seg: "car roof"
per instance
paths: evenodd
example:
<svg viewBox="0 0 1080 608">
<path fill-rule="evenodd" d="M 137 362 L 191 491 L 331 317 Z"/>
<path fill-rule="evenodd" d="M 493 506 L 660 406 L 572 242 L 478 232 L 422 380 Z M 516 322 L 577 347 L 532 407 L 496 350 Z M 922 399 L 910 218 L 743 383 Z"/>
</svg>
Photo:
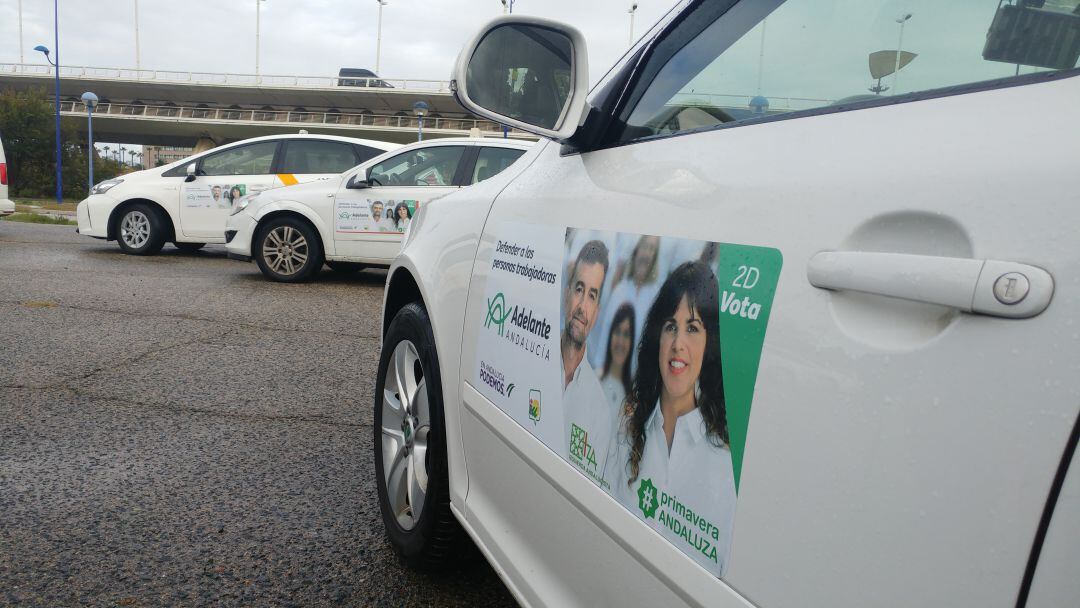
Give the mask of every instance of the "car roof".
<svg viewBox="0 0 1080 608">
<path fill-rule="evenodd" d="M 488 137 L 452 137 L 450 138 L 436 138 L 407 144 L 401 148 L 417 148 L 438 145 L 464 144 L 469 145 L 487 145 L 501 147 L 507 147 L 521 149 L 529 149 L 538 142 L 531 140 L 512 139 Z"/>
<path fill-rule="evenodd" d="M 288 133 L 254 137 L 226 144 L 198 152 L 193 152 L 186 158 L 153 169 L 169 170 L 179 165 L 189 162 L 192 157 L 201 156 L 211 152 L 227 149 L 241 145 L 260 142 L 286 139 L 291 140 L 300 140 L 304 139 L 337 141 L 377 148 L 384 153 L 396 150 L 404 146 L 400 144 L 375 140 L 331 135 L 304 133 Z"/>
</svg>

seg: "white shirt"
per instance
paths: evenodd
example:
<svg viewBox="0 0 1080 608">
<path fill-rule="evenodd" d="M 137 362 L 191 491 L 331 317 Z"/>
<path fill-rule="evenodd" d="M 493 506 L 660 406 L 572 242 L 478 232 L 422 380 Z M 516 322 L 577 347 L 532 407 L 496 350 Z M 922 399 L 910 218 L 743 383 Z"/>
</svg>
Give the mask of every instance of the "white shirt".
<svg viewBox="0 0 1080 608">
<path fill-rule="evenodd" d="M 609 489 L 610 483 L 604 479 L 604 472 L 611 441 L 615 431 L 616 418 L 598 379 L 588 360 L 587 356 L 583 356 L 563 394 L 564 430 L 567 451 L 563 456 L 602 489 Z"/>
<path fill-rule="evenodd" d="M 727 446 L 717 447 L 707 435 L 700 410 L 696 408 L 677 419 L 669 454 L 663 427 L 663 416 L 658 402 L 646 425 L 646 440 L 637 478 L 630 486 L 628 465 L 629 445 L 623 433 L 613 446 L 609 469 L 606 473 L 612 484 L 612 495 L 629 510 L 699 564 L 718 577 L 724 573 L 729 558 L 736 504 L 736 496 L 730 451 Z M 655 503 L 641 487 L 646 481 L 656 488 Z"/>
<path fill-rule="evenodd" d="M 624 385 L 616 376 L 614 371 L 600 380 L 601 386 L 609 403 L 613 409 L 617 418 L 618 412 L 621 412 L 626 393 Z"/>
</svg>

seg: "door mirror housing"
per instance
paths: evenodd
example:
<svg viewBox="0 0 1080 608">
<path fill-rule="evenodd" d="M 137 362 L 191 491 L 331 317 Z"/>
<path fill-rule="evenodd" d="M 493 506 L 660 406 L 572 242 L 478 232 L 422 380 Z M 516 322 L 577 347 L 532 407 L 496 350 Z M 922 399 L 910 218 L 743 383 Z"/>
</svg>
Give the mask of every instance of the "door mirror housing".
<svg viewBox="0 0 1080 608">
<path fill-rule="evenodd" d="M 546 19 L 515 15 L 497 17 L 483 27 L 462 50 L 456 62 L 451 88 L 458 102 L 472 113 L 517 129 L 562 142 L 572 138 L 584 115 L 588 90 L 588 61 L 584 38 L 576 28 Z"/>
<path fill-rule="evenodd" d="M 366 171 L 354 175 L 349 179 L 346 185 L 346 189 L 366 189 L 371 187 L 371 185 L 367 179 Z"/>
<path fill-rule="evenodd" d="M 191 182 L 195 180 L 197 175 L 197 164 L 193 162 L 189 164 L 186 168 L 186 175 L 185 182 Z"/>
</svg>

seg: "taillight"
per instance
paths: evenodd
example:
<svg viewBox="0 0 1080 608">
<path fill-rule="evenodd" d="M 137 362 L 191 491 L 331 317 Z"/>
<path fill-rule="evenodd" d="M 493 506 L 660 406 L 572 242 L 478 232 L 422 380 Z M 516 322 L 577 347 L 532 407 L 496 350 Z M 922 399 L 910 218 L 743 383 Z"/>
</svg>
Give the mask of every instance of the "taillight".
<svg viewBox="0 0 1080 608">
<path fill-rule="evenodd" d="M 0 163 L 0 185 L 8 185 L 8 178 L 7 167 L 6 163 Z"/>
</svg>

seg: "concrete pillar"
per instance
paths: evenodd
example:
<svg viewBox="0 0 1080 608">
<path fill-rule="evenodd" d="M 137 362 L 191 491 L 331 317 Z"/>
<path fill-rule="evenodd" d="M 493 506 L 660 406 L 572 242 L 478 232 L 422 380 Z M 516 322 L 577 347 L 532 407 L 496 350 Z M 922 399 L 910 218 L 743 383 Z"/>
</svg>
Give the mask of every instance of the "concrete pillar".
<svg viewBox="0 0 1080 608">
<path fill-rule="evenodd" d="M 218 144 L 208 135 L 204 135 L 199 137 L 193 149 L 193 154 L 200 153 L 211 149 L 217 147 Z"/>
</svg>

